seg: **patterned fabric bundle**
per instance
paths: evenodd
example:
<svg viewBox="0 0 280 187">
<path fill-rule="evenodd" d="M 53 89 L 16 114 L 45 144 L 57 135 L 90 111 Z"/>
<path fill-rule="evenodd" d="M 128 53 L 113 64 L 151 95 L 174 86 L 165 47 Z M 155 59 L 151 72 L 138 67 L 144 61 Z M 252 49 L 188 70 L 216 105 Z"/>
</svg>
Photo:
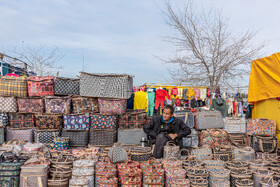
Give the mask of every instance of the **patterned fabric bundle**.
<svg viewBox="0 0 280 187">
<path fill-rule="evenodd" d="M 9 120 L 10 128 L 18 129 L 29 128 L 33 128 L 34 126 L 34 115 L 30 113 L 10 113 L 9 116 Z"/>
<path fill-rule="evenodd" d="M 119 128 L 127 129 L 142 128 L 147 122 L 147 114 L 145 109 L 143 110 L 127 110 L 125 114 L 119 116 Z"/>
<path fill-rule="evenodd" d="M 42 98 L 31 98 L 28 97 L 24 98 L 18 98 L 17 101 L 19 112 L 28 113 L 43 113 L 44 111 L 44 103 Z"/>
<path fill-rule="evenodd" d="M 15 129 L 7 128 L 6 137 L 6 141 L 11 141 L 9 140 L 17 139 L 23 141 L 33 142 L 33 129 Z"/>
<path fill-rule="evenodd" d="M 128 157 L 128 156 L 125 150 L 120 143 L 114 143 L 114 144 L 108 153 L 108 155 L 110 159 L 111 163 L 115 163 L 127 161 Z"/>
<path fill-rule="evenodd" d="M 28 95 L 31 96 L 53 96 L 54 94 L 54 77 L 50 76 L 49 77 L 45 77 L 31 76 L 33 77 L 28 77 Z"/>
<path fill-rule="evenodd" d="M 136 161 L 140 162 L 147 161 L 150 159 L 152 152 L 150 147 L 142 147 L 138 146 L 136 147 L 131 147 L 130 149 L 130 153 L 131 159 L 132 161 Z"/>
<path fill-rule="evenodd" d="M 70 141 L 70 146 L 87 146 L 89 141 L 89 131 L 87 130 L 62 130 L 62 136 L 65 137 L 69 137 Z"/>
<path fill-rule="evenodd" d="M 126 108 L 127 104 L 126 105 L 126 100 L 122 99 L 103 99 L 99 98 L 98 101 L 99 108 L 100 112 L 100 114 L 113 115 L 115 114 L 120 115 L 125 113 L 126 112 Z"/>
<path fill-rule="evenodd" d="M 96 114 L 92 114 L 91 117 L 91 129 L 99 129 L 116 130 L 117 128 L 117 116 L 115 115 L 104 115 Z"/>
<path fill-rule="evenodd" d="M 246 133 L 246 122 L 244 118 L 228 117 L 227 116 L 224 120 L 224 130 L 228 131 L 226 132 L 229 133 Z"/>
<path fill-rule="evenodd" d="M 64 150 L 69 149 L 69 137 L 58 137 L 54 138 L 54 146 L 53 148 L 57 150 Z"/>
<path fill-rule="evenodd" d="M 249 119 L 247 122 L 247 134 L 250 135 L 257 135 L 270 136 L 274 136 L 276 131 L 276 122 L 274 120 L 270 120 L 261 118 L 259 119 Z"/>
<path fill-rule="evenodd" d="M 80 74 L 81 79 L 80 80 L 80 94 L 84 96 L 97 97 L 116 98 L 129 99 L 131 96 L 133 88 L 133 76 L 128 75 L 124 74 L 93 74 L 82 72 Z"/>
<path fill-rule="evenodd" d="M 17 103 L 15 97 L 0 97 L 0 104 L 1 102 L 0 108 L 0 112 L 17 112 L 18 108 L 17 107 Z"/>
<path fill-rule="evenodd" d="M 64 115 L 63 117 L 64 125 L 64 129 L 73 130 L 89 130 L 90 126 L 90 119 L 89 115 L 84 114 L 75 114 L 73 115 Z"/>
<path fill-rule="evenodd" d="M 27 95 L 27 81 L 25 77 L 21 77 L 3 76 L 5 77 L 1 77 L 0 82 L 0 95 L 3 96 L 7 96 L 22 97 L 26 97 Z"/>
<path fill-rule="evenodd" d="M 256 152 L 260 152 L 275 153 L 278 147 L 278 140 L 276 136 L 253 136 L 253 144 L 252 146 Z"/>
<path fill-rule="evenodd" d="M 13 157 L 13 160 L 11 161 L 7 161 L 6 163 L 5 156 L 5 155 L 9 153 L 3 153 L 2 162 L 1 160 L 0 167 L 0 186 L 6 187 L 11 186 L 15 187 L 19 186 L 19 179 L 21 167 L 22 163 L 18 162 L 18 160 L 16 160 L 17 156 L 13 154 L 14 155 L 8 155 Z"/>
<path fill-rule="evenodd" d="M 59 130 L 34 130 L 34 141 L 37 143 L 53 143 L 54 139 L 59 136 Z"/>
<path fill-rule="evenodd" d="M 221 113 L 218 111 L 201 111 L 203 112 L 199 112 L 196 117 L 196 127 L 198 130 L 209 129 L 217 129 L 224 128 L 224 122 Z"/>
<path fill-rule="evenodd" d="M 72 98 L 73 106 L 73 112 L 74 114 L 91 113 L 89 112 L 95 113 L 99 112 L 98 104 L 98 100 L 95 98 L 89 97 L 85 97 L 79 96 L 81 97 L 74 97 Z"/>
<path fill-rule="evenodd" d="M 0 127 L 4 127 L 7 126 L 9 121 L 8 120 L 8 114 L 6 113 L 0 113 Z"/>
<path fill-rule="evenodd" d="M 90 137 L 89 144 L 100 146 L 111 146 L 115 143 L 117 139 L 116 135 L 116 131 L 112 130 L 90 130 Z"/>
<path fill-rule="evenodd" d="M 164 149 L 163 158 L 166 159 L 171 158 L 169 157 L 179 158 L 179 154 L 180 150 L 179 146 L 176 146 L 176 144 L 174 142 L 170 141 L 169 142 L 168 141 L 164 147 Z"/>
<path fill-rule="evenodd" d="M 213 152 L 214 158 L 219 159 L 217 160 L 227 161 L 231 161 L 233 158 L 233 152 L 231 147 L 229 146 L 218 146 L 220 147 L 215 147 L 213 148 Z"/>
<path fill-rule="evenodd" d="M 209 145 L 211 149 L 212 148 L 218 146 L 224 145 L 228 145 L 228 135 L 226 131 L 221 129 L 208 129 L 206 130 L 202 130 L 200 134 L 200 142 L 202 146 L 205 145 Z"/>
<path fill-rule="evenodd" d="M 80 95 L 80 83 L 79 79 L 73 79 L 58 77 L 56 77 L 54 87 L 55 94 L 57 95 L 61 94 L 62 95 Z"/>
<path fill-rule="evenodd" d="M 35 114 L 36 128 L 39 129 L 62 129 L 62 125 L 63 121 L 62 116 L 61 114 Z"/>
<path fill-rule="evenodd" d="M 185 137 L 183 137 L 183 147 L 186 148 L 190 148 L 190 147 L 194 148 L 198 147 L 199 142 L 199 138 L 198 133 L 195 129 L 191 129 L 191 134 Z"/>
<path fill-rule="evenodd" d="M 70 114 L 71 101 L 71 97 L 69 96 L 64 97 L 52 96 L 46 96 L 45 99 L 45 105 L 46 113 L 55 113 Z"/>
<path fill-rule="evenodd" d="M 140 129 L 119 129 L 118 132 L 118 142 L 119 142 L 124 145 L 139 145 L 141 144 L 141 140 L 143 137 L 147 138 L 147 134 L 144 132 L 142 128 Z"/>
</svg>

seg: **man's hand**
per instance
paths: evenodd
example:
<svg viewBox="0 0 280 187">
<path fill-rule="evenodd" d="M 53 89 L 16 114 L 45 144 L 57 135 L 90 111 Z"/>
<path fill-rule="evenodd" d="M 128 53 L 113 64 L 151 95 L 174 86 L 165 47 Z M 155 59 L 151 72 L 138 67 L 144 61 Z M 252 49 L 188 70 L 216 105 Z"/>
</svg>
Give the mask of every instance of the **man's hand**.
<svg viewBox="0 0 280 187">
<path fill-rule="evenodd" d="M 173 140 L 179 135 L 175 134 L 169 134 L 169 135 L 172 139 Z"/>
</svg>

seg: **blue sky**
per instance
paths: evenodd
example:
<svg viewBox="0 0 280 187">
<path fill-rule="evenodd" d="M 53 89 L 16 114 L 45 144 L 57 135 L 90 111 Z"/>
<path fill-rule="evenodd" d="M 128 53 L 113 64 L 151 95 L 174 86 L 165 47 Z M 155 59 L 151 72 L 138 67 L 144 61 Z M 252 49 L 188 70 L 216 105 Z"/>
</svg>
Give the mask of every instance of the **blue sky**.
<svg viewBox="0 0 280 187">
<path fill-rule="evenodd" d="M 83 55 L 85 63 L 85 72 L 114 73 L 126 73 L 135 75 L 134 82 L 135 85 L 140 85 L 147 82 L 167 82 L 169 78 L 167 68 L 171 68 L 160 60 L 154 56 L 166 58 L 172 55 L 173 46 L 163 41 L 164 37 L 173 33 L 165 23 L 164 16 L 160 10 L 163 6 L 162 0 L 81 0 L 77 1 L 55 0 L 42 1 L 24 0 L 8 0 L 0 2 L 0 21 L 1 25 L 0 36 L 1 46 L 6 49 L 11 49 L 19 45 L 23 41 L 35 47 L 44 44 L 47 48 L 51 49 L 57 46 L 66 56 L 57 64 L 65 68 L 59 72 L 61 76 L 74 77 L 81 71 L 82 67 Z M 215 7 L 222 10 L 224 15 L 230 17 L 230 27 L 236 35 L 250 27 L 260 30 L 256 38 L 256 43 L 265 41 L 269 44 L 265 49 L 265 56 L 279 51 L 280 41 L 280 26 L 277 24 L 280 17 L 279 5 L 280 1 L 274 0 L 237 0 L 233 1 L 217 0 L 202 0 L 205 9 Z M 180 5 L 184 1 L 172 0 Z"/>
</svg>

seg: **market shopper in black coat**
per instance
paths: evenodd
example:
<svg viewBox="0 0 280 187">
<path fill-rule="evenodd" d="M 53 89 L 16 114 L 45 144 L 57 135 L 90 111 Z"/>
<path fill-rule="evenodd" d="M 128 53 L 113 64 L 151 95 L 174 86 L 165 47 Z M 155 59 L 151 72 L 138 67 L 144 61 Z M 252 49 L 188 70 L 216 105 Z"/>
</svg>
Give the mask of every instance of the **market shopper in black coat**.
<svg viewBox="0 0 280 187">
<path fill-rule="evenodd" d="M 173 141 L 177 143 L 181 148 L 182 146 L 182 138 L 190 134 L 191 130 L 181 119 L 174 117 L 174 109 L 172 106 L 168 105 L 163 109 L 163 115 L 152 118 L 144 128 L 145 133 L 149 136 L 150 140 L 149 138 L 150 143 L 155 143 L 155 147 L 154 149 L 153 156 L 156 158 L 162 158 L 163 154 L 163 148 L 167 141 Z"/>
</svg>

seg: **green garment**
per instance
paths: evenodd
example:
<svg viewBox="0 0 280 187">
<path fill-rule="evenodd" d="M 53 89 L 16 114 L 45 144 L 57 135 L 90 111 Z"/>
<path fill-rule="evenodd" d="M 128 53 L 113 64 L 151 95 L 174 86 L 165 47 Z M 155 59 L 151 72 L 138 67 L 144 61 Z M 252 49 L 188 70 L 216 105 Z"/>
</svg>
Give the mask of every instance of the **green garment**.
<svg viewBox="0 0 280 187">
<path fill-rule="evenodd" d="M 155 104 L 155 92 L 147 92 L 148 98 L 148 109 L 147 116 L 153 116 Z"/>
<path fill-rule="evenodd" d="M 226 101 L 224 99 L 220 98 L 215 98 L 217 99 L 213 99 L 211 105 L 210 110 L 213 109 L 217 110 L 221 112 L 223 118 L 226 117 L 227 117 L 227 113 L 228 109 L 227 108 Z"/>
</svg>

